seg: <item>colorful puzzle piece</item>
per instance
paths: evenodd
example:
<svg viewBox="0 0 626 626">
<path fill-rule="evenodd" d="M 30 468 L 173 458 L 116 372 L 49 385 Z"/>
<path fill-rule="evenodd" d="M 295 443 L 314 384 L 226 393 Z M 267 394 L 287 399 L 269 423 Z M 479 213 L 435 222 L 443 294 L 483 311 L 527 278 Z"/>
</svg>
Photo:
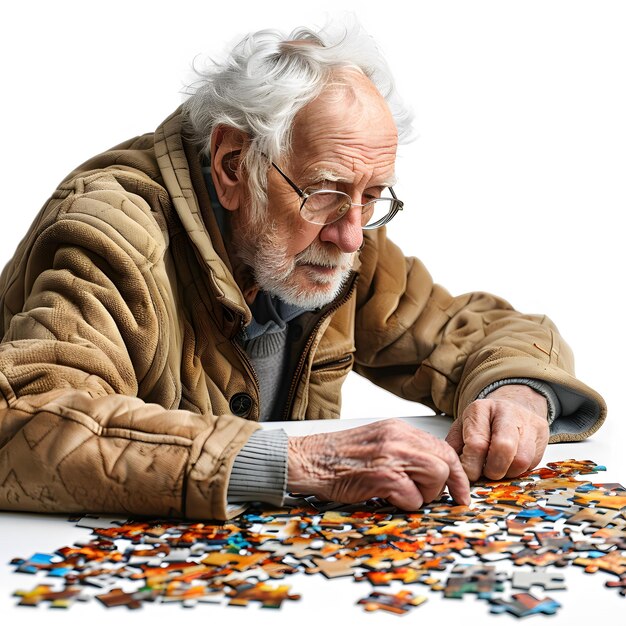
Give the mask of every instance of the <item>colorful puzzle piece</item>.
<svg viewBox="0 0 626 626">
<path fill-rule="evenodd" d="M 426 573 L 426 570 L 421 570 L 405 567 L 401 567 L 388 570 L 366 571 L 360 576 L 355 576 L 355 580 L 368 580 L 373 586 L 388 586 L 393 581 L 399 580 L 404 584 L 409 584 L 421 581 Z"/>
<path fill-rule="evenodd" d="M 595 557 L 587 558 L 580 557 L 575 559 L 572 563 L 585 567 L 586 573 L 594 573 L 600 570 L 619 575 L 626 573 L 626 556 L 622 555 L 618 552 L 610 552 L 610 553 Z"/>
<path fill-rule="evenodd" d="M 422 604 L 427 600 L 426 596 L 415 596 L 409 591 L 403 590 L 395 594 L 390 594 L 378 592 L 373 592 L 365 598 L 359 600 L 356 604 L 363 605 L 364 609 L 369 612 L 381 610 L 387 612 L 398 615 L 402 615 L 406 613 L 410 610 Z"/>
<path fill-rule="evenodd" d="M 608 581 L 604 584 L 608 587 L 615 588 L 620 588 L 619 594 L 626 597 L 626 575 L 622 575 L 618 581 Z"/>
<path fill-rule="evenodd" d="M 136 609 L 141 608 L 143 601 L 152 600 L 159 595 L 157 590 L 146 589 L 130 593 L 125 592 L 119 588 L 113 588 L 108 593 L 97 595 L 96 598 L 108 608 L 121 606 L 125 606 L 129 609 Z"/>
<path fill-rule="evenodd" d="M 490 598 L 495 591 L 502 591 L 504 588 L 503 581 L 507 579 L 507 575 L 502 573 L 498 573 L 493 566 L 484 565 L 455 565 L 452 570 L 452 574 L 448 579 L 443 590 L 445 598 L 461 598 L 467 593 L 477 594 L 477 597 L 484 599 Z"/>
<path fill-rule="evenodd" d="M 227 592 L 227 595 L 231 598 L 229 602 L 229 606 L 247 606 L 250 601 L 260 601 L 263 608 L 272 608 L 277 609 L 281 607 L 283 601 L 288 600 L 299 600 L 301 596 L 296 594 L 289 594 L 289 585 L 280 585 L 275 587 L 264 583 L 258 583 L 249 587 L 243 587 Z"/>
<path fill-rule="evenodd" d="M 78 587 L 67 587 L 59 591 L 53 591 L 51 587 L 47 585 L 38 585 L 30 591 L 17 591 L 13 594 L 21 598 L 19 605 L 24 606 L 37 606 L 43 602 L 50 602 L 50 606 L 54 608 L 69 608 L 74 601 L 87 599 L 82 593 L 82 589 Z"/>
<path fill-rule="evenodd" d="M 512 599 L 506 600 L 498 598 L 489 600 L 492 605 L 490 609 L 491 613 L 498 614 L 508 612 L 518 617 L 525 617 L 531 615 L 540 613 L 552 615 L 562 606 L 559 603 L 548 597 L 540 599 L 528 593 L 513 594 Z"/>
</svg>

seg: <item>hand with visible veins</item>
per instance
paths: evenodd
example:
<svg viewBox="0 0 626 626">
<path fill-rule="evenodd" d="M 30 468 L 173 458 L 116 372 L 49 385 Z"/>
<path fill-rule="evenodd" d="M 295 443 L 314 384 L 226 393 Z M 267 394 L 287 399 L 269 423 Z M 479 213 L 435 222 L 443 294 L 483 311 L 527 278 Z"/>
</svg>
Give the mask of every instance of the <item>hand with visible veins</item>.
<svg viewBox="0 0 626 626">
<path fill-rule="evenodd" d="M 423 504 L 437 499 L 447 484 L 451 496 L 457 503 L 467 505 L 470 501 L 469 482 L 457 454 L 446 442 L 397 419 L 390 419 L 352 429 L 336 432 L 289 438 L 287 490 L 291 492 L 313 494 L 321 499 L 349 503 L 361 502 L 373 497 L 383 497 L 391 504 L 405 510 L 418 510 Z"/>
<path fill-rule="evenodd" d="M 482 476 L 495 480 L 514 477 L 537 466 L 544 454 L 549 437 L 548 410 L 546 398 L 526 385 L 505 385 L 490 393 L 485 399 L 477 400 L 468 405 L 462 415 L 452 425 L 446 439 L 459 455 L 464 469 L 470 481 L 476 481 Z"/>
</svg>

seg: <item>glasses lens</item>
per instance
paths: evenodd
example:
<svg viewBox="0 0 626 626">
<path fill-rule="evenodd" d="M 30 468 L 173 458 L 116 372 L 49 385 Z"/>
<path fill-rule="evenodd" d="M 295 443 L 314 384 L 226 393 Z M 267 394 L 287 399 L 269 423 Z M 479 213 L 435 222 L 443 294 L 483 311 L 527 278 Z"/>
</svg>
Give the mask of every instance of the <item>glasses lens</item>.
<svg viewBox="0 0 626 626">
<path fill-rule="evenodd" d="M 395 201 L 393 198 L 383 197 L 369 202 L 363 207 L 362 220 L 362 227 L 374 227 L 380 224 L 381 225 L 387 222 L 391 213 L 395 210 Z"/>
<path fill-rule="evenodd" d="M 331 190 L 316 190 L 311 191 L 305 190 L 306 198 L 301 207 L 301 216 L 309 222 L 320 225 L 325 225 L 338 221 L 353 205 L 352 200 L 349 195 L 342 192 Z M 361 226 L 366 229 L 372 229 L 387 223 L 397 212 L 402 206 L 402 202 L 393 197 L 381 197 L 365 203 L 362 207 Z"/>
<path fill-rule="evenodd" d="M 342 192 L 330 190 L 315 190 L 310 192 L 305 189 L 307 196 L 301 208 L 301 214 L 304 219 L 315 224 L 323 225 L 331 223 L 339 219 L 351 208 L 352 204 L 350 196 Z"/>
</svg>

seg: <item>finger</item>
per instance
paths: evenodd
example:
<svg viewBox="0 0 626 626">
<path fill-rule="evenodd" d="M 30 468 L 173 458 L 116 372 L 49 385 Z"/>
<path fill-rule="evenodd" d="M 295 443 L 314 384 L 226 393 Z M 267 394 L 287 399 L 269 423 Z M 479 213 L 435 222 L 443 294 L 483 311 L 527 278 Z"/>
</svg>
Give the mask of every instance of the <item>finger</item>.
<svg viewBox="0 0 626 626">
<path fill-rule="evenodd" d="M 450 495 L 456 503 L 466 506 L 470 504 L 470 485 L 467 473 L 464 469 L 458 456 L 451 447 L 447 447 L 449 451 L 447 461 L 449 469 L 449 474 L 446 483 L 448 487 Z"/>
<path fill-rule="evenodd" d="M 428 455 L 427 462 L 419 467 L 409 468 L 406 472 L 411 480 L 416 484 L 418 489 L 421 493 L 425 502 L 430 502 L 436 499 L 444 489 L 449 477 L 450 472 L 450 468 L 447 462 L 440 458 L 434 455 Z"/>
<path fill-rule="evenodd" d="M 389 490 L 384 498 L 392 505 L 407 511 L 416 511 L 420 509 L 424 502 L 424 498 L 417 485 L 406 473 L 397 477 L 390 486 Z"/>
<path fill-rule="evenodd" d="M 483 472 L 486 477 L 495 480 L 503 478 L 508 472 L 516 457 L 524 429 L 520 421 L 522 417 L 515 413 L 506 415 L 499 413 L 493 420 L 491 427 L 491 440 Z M 524 454 L 527 448 L 523 448 L 520 452 Z"/>
<path fill-rule="evenodd" d="M 550 427 L 547 421 L 540 415 L 541 421 L 540 426 L 537 432 L 536 439 L 535 455 L 534 456 L 530 468 L 536 467 L 541 461 L 545 452 L 550 436 Z"/>
<path fill-rule="evenodd" d="M 439 462 L 443 462 L 445 466 L 445 472 L 441 472 L 442 479 L 438 485 L 433 484 L 424 496 L 427 502 L 437 498 L 443 487 L 447 484 L 451 496 L 457 503 L 468 505 L 470 501 L 470 486 L 469 481 L 458 455 L 448 443 L 432 436 L 428 443 L 428 453 L 413 452 L 410 457 L 404 460 L 411 467 L 416 476 L 420 476 L 419 480 L 423 481 L 421 468 L 424 468 L 426 472 L 430 471 L 434 458 Z M 423 444 L 426 438 L 422 437 L 414 445 Z M 424 487 L 421 481 L 418 485 L 421 491 Z M 437 493 L 433 496 L 434 488 L 438 489 Z"/>
<path fill-rule="evenodd" d="M 549 425 L 543 416 L 538 416 L 538 420 L 534 416 L 530 416 L 524 423 L 524 427 L 521 434 L 516 455 L 507 472 L 506 477 L 514 477 L 525 472 L 539 464 L 543 456 L 549 435 Z"/>
<path fill-rule="evenodd" d="M 518 476 L 529 469 L 533 466 L 533 459 L 535 455 L 535 439 L 536 438 L 522 435 L 518 443 L 518 447 L 514 457 L 511 462 L 506 472 L 505 476 L 508 478 L 512 478 Z"/>
<path fill-rule="evenodd" d="M 476 481 L 482 475 L 489 448 L 491 437 L 491 419 L 492 401 L 486 400 L 477 400 L 467 407 L 462 417 L 463 421 L 462 430 L 464 444 L 461 455 L 461 463 L 470 481 Z"/>
<path fill-rule="evenodd" d="M 470 501 L 470 484 L 466 473 L 462 465 L 459 457 L 452 447 L 444 441 L 436 439 L 432 442 L 431 450 L 433 455 L 441 461 L 443 461 L 447 469 L 447 476 L 441 484 L 440 489 L 444 486 L 444 481 L 448 488 L 450 495 L 458 504 L 469 505 Z M 433 500 L 438 497 L 439 493 L 432 497 Z"/>
<path fill-rule="evenodd" d="M 456 419 L 452 424 L 446 437 L 445 440 L 455 451 L 458 455 L 462 452 L 463 446 L 462 419 Z"/>
</svg>

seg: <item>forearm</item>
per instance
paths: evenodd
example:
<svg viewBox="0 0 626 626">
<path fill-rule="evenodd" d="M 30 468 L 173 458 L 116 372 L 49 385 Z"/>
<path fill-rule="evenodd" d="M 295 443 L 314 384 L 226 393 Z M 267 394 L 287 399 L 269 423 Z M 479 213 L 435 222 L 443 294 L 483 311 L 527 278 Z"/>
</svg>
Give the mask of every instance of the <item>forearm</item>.
<svg viewBox="0 0 626 626">
<path fill-rule="evenodd" d="M 381 234 L 369 235 L 358 289 L 360 298 L 356 315 L 356 370 L 377 384 L 404 398 L 426 404 L 438 411 L 457 416 L 485 387 L 498 380 L 515 377 L 542 379 L 546 364 L 558 365 L 558 370 L 572 373 L 573 361 L 568 345 L 562 341 L 554 324 L 544 316 L 523 314 L 517 311 L 505 300 L 489 293 L 475 292 L 454 296 L 441 286 L 434 283 L 424 266 L 417 259 L 407 258 Z M 375 281 L 385 285 L 386 289 L 371 289 L 367 287 Z M 386 276 L 393 273 L 393 283 Z M 398 271 L 404 265 L 406 272 Z"/>
<path fill-rule="evenodd" d="M 16 399 L 10 406 L 4 401 L 0 416 L 0 508 L 25 511 L 115 513 L 163 516 L 184 516 L 192 518 L 226 517 L 226 487 L 232 457 L 259 425 L 233 416 L 202 416 L 186 411 L 165 409 L 159 405 L 147 404 L 136 398 L 117 395 L 93 398 L 86 392 L 59 389 L 58 394 L 46 394 L 47 403 L 35 407 L 38 397 Z"/>
</svg>

